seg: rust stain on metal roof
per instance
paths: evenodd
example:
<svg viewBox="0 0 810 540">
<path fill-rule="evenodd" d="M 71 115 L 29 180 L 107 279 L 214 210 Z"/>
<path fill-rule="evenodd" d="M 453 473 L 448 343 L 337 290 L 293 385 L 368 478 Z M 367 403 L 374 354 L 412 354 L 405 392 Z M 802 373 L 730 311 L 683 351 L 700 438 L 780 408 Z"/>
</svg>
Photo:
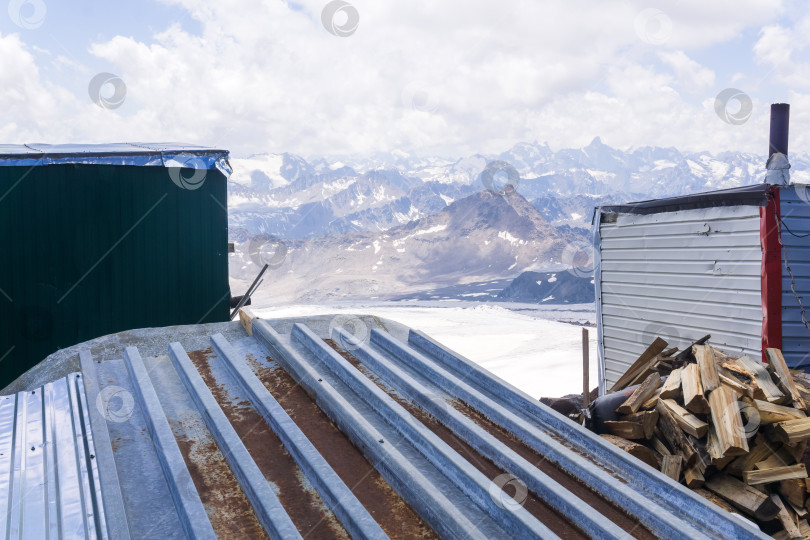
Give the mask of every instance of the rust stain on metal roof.
<svg viewBox="0 0 810 540">
<path fill-rule="evenodd" d="M 176 419 L 169 419 L 172 428 L 194 484 L 185 488 L 190 490 L 196 488 L 205 507 L 212 526 L 219 537 L 228 538 L 268 538 L 255 513 L 247 497 L 207 428 L 201 420 L 186 418 Z M 201 356 L 206 351 L 200 351 Z M 196 437 L 189 436 L 197 433 Z"/>
<path fill-rule="evenodd" d="M 493 480 L 507 472 L 482 455 L 431 415 L 408 400 L 396 394 L 373 373 L 364 366 L 355 356 L 339 347 L 333 340 L 325 340 L 330 346 L 379 387 L 402 406 L 413 416 L 423 424 L 489 479 Z M 528 491 L 524 500 L 518 502 L 535 517 L 563 539 L 582 539 L 589 538 L 578 527 L 531 491 Z M 502 488 L 507 495 L 514 499 L 517 489 L 512 483 L 508 483 Z"/>
<path fill-rule="evenodd" d="M 627 532 L 634 538 L 654 540 L 656 538 L 652 533 L 617 506 L 599 495 L 589 487 L 550 461 L 500 426 L 494 423 L 474 408 L 459 400 L 455 400 L 450 403 L 458 410 L 500 441 L 571 492 Z"/>
<path fill-rule="evenodd" d="M 188 353 L 190 358 L 259 468 L 275 491 L 282 505 L 303 537 L 323 539 L 348 539 L 349 535 L 313 487 L 306 479 L 293 459 L 284 448 L 282 442 L 247 400 L 234 400 L 225 387 L 217 382 L 210 369 L 209 360 L 212 353 L 210 349 Z"/>
<path fill-rule="evenodd" d="M 282 367 L 270 368 L 247 356 L 252 369 L 293 420 L 391 539 L 406 539 L 439 538 L 436 534 L 381 476 L 360 451 L 320 408 Z"/>
<path fill-rule="evenodd" d="M 177 441 L 187 465 L 195 486 L 205 507 L 212 526 L 220 538 L 268 538 L 257 518 L 250 503 L 217 446 L 213 440 L 207 441 L 191 440 L 186 437 L 179 437 Z"/>
</svg>

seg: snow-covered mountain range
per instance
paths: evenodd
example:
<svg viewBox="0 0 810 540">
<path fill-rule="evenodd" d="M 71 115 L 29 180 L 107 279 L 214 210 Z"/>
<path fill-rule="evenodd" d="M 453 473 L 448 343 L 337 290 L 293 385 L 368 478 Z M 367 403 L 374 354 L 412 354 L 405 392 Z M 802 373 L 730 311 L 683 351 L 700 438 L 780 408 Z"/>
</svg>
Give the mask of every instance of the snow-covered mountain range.
<svg viewBox="0 0 810 540">
<path fill-rule="evenodd" d="M 554 225 L 588 226 L 591 209 L 596 204 L 663 197 L 750 184 L 761 181 L 764 175 L 764 156 L 741 153 L 684 153 L 672 148 L 645 147 L 627 151 L 610 148 L 597 138 L 584 148 L 552 151 L 547 144 L 520 143 L 500 155 L 476 155 L 454 160 L 412 156 L 402 152 L 365 158 L 315 159 L 309 161 L 291 154 L 264 154 L 244 159 L 234 158 L 229 197 L 231 225 L 254 233 L 265 232 L 288 238 L 298 238 L 357 231 L 380 231 L 434 214 L 454 201 L 483 189 L 479 178 L 489 162 L 498 161 L 511 165 L 521 175 L 517 190 Z M 791 176 L 798 181 L 810 181 L 810 158 L 793 155 Z"/>
<path fill-rule="evenodd" d="M 273 266 L 270 277 L 279 296 L 289 301 L 310 302 L 358 298 L 382 299 L 458 284 L 472 283 L 514 276 L 529 268 L 566 268 L 566 259 L 573 259 L 575 246 L 587 244 L 581 235 L 549 224 L 537 209 L 508 186 L 502 194 L 487 190 L 479 191 L 452 203 L 438 212 L 380 232 L 363 231 L 284 240 L 285 258 L 274 257 L 280 248 L 274 239 L 268 242 L 268 249 L 258 245 L 257 238 L 243 229 L 231 230 L 237 244 L 231 267 L 232 276 L 246 281 L 256 273 L 263 262 L 268 262 Z"/>
<path fill-rule="evenodd" d="M 525 271 L 562 270 L 588 250 L 588 231 L 594 206 L 741 186 L 763 181 L 765 157 L 741 153 L 684 153 L 672 148 L 643 147 L 625 152 L 610 147 L 597 138 L 584 148 L 553 151 L 547 144 L 520 143 L 500 155 L 476 155 L 454 160 L 418 157 L 403 152 L 359 158 L 307 159 L 290 154 L 266 154 L 231 160 L 234 172 L 229 183 L 229 220 L 231 240 L 240 246 L 232 261 L 232 277 L 238 281 L 250 279 L 257 271 L 255 245 L 283 243 L 287 256 L 276 255 L 272 270 L 274 287 L 290 301 L 317 301 L 337 298 L 388 297 L 466 283 L 495 281 L 515 277 Z M 791 176 L 795 181 L 810 182 L 810 158 L 793 154 Z M 508 180 L 516 188 L 503 191 Z"/>
</svg>

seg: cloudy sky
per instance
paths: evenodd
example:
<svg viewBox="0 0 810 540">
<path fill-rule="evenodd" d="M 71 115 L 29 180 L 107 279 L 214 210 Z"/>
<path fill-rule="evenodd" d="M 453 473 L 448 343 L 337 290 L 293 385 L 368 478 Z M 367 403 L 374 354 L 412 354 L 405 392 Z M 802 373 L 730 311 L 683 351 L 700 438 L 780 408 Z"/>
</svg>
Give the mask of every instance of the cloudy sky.
<svg viewBox="0 0 810 540">
<path fill-rule="evenodd" d="M 595 135 L 618 149 L 657 144 L 690 150 L 766 152 L 769 103 L 791 102 L 791 151 L 810 152 L 810 17 L 802 0 L 686 0 L 663 2 L 576 0 L 456 1 L 426 0 L 346 1 L 304 0 L 146 0 L 122 2 L 95 0 L 7 0 L 7 13 L 0 12 L 0 143 L 50 142 L 179 141 L 229 148 L 235 156 L 286 151 L 308 156 L 403 151 L 454 157 L 479 152 L 500 152 L 520 141 L 547 141 L 552 148 L 585 146 Z M 736 95 L 717 113 L 717 96 Z"/>
</svg>

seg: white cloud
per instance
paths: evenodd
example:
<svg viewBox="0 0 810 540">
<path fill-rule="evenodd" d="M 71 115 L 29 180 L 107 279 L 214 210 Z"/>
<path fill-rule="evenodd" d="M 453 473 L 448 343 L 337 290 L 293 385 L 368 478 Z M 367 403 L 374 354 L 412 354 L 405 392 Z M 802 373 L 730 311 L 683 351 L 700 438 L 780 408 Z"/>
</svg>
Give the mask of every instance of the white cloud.
<svg viewBox="0 0 810 540">
<path fill-rule="evenodd" d="M 29 49 L 21 40 L 18 33 L 4 36 L 0 35 L 0 56 L 3 60 L 0 70 L 0 99 L 3 103 L 2 125 L 0 123 L 0 134 L 6 142 L 20 141 L 24 137 L 34 137 L 44 131 L 54 129 L 49 123 L 61 113 L 71 101 L 71 96 L 63 89 L 50 85 L 42 80 L 35 58 Z"/>
<path fill-rule="evenodd" d="M 122 108 L 108 112 L 88 102 L 85 88 L 69 91 L 37 75 L 38 61 L 17 38 L 16 47 L 23 55 L 3 56 L 26 62 L 24 84 L 34 94 L 14 118 L 0 122 L 6 140 L 92 141 L 175 140 L 229 148 L 237 155 L 269 151 L 306 154 L 365 153 L 398 149 L 454 155 L 501 151 L 520 140 L 546 140 L 554 146 L 585 144 L 596 134 L 615 146 L 666 144 L 684 148 L 759 149 L 751 129 L 758 117 L 743 126 L 727 126 L 705 104 L 715 96 L 713 68 L 695 61 L 695 52 L 734 38 L 742 30 L 776 20 L 781 2 L 760 0 L 704 2 L 689 0 L 661 8 L 671 23 L 668 36 L 657 47 L 639 38 L 636 21 L 648 2 L 610 3 L 591 0 L 574 7 L 567 1 L 493 3 L 479 0 L 456 4 L 419 0 L 407 2 L 353 2 L 361 18 L 357 31 L 347 38 L 334 37 L 321 26 L 320 16 L 325 0 L 302 0 L 296 4 L 250 0 L 166 0 L 187 9 L 203 30 L 196 36 L 176 24 L 146 40 L 122 36 L 95 43 L 89 51 L 126 82 L 128 95 Z M 64 69 L 72 64 L 61 58 L 47 61 Z"/>
<path fill-rule="evenodd" d="M 746 27 L 758 27 L 771 21 L 784 10 L 783 2 L 779 0 L 684 0 L 677 2 L 661 2 L 660 7 L 672 18 L 673 24 L 672 37 L 667 43 L 673 47 L 689 51 L 700 49 L 737 38 Z"/>
<path fill-rule="evenodd" d="M 754 47 L 755 58 L 759 63 L 772 68 L 767 77 L 773 80 L 778 80 L 793 88 L 810 89 L 810 62 L 806 61 L 808 45 L 810 47 L 810 15 L 801 18 L 792 26 L 768 25 L 761 30 L 759 38 Z"/>
<path fill-rule="evenodd" d="M 681 50 L 669 52 L 661 52 L 660 55 L 661 60 L 672 69 L 677 78 L 677 84 L 687 92 L 691 94 L 701 94 L 714 85 L 715 75 L 712 70 L 704 67 L 690 58 Z"/>
<path fill-rule="evenodd" d="M 587 144 L 594 136 L 600 136 L 605 144 L 621 148 L 647 146 L 673 146 L 681 149 L 697 151 L 707 150 L 715 152 L 730 149 L 756 152 L 761 150 L 763 138 L 767 138 L 767 106 L 756 101 L 752 117 L 744 125 L 734 126 L 720 120 L 714 110 L 714 96 L 708 97 L 695 106 L 687 105 L 674 87 L 675 79 L 669 75 L 629 63 L 624 67 L 612 69 L 606 77 L 606 92 L 589 92 L 582 96 L 575 94 L 562 97 L 531 117 L 538 141 L 547 141 L 553 146 L 580 147 Z"/>
</svg>

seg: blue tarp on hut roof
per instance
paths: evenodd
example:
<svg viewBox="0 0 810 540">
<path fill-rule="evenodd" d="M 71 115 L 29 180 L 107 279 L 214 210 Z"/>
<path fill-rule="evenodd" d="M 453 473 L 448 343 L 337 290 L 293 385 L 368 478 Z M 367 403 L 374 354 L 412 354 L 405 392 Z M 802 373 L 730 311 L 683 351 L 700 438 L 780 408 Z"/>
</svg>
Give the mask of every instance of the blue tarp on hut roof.
<svg viewBox="0 0 810 540">
<path fill-rule="evenodd" d="M 0 144 L 0 166 L 37 166 L 63 164 L 89 164 L 178 167 L 198 169 L 218 168 L 227 178 L 232 172 L 227 159 L 229 151 L 180 143 L 119 143 L 97 144 L 59 144 L 55 145 L 35 143 L 20 145 Z"/>
</svg>

